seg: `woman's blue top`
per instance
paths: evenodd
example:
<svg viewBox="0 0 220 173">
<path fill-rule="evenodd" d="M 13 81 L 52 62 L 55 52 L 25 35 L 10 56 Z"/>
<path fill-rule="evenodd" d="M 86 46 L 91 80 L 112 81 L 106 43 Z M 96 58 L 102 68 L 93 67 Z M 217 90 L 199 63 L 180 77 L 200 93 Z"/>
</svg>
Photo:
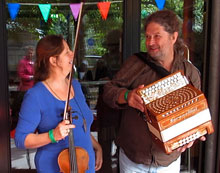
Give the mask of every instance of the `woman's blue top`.
<svg viewBox="0 0 220 173">
<path fill-rule="evenodd" d="M 61 101 L 54 97 L 44 85 L 42 82 L 39 82 L 34 85 L 34 87 L 28 90 L 25 95 L 22 104 L 19 115 L 19 120 L 16 128 L 15 139 L 15 143 L 17 147 L 23 149 L 25 148 L 24 143 L 25 139 L 28 134 L 38 132 L 39 134 L 47 132 L 50 130 L 55 128 L 63 119 L 62 113 L 63 114 L 65 105 L 65 101 Z M 76 127 L 73 129 L 74 141 L 75 146 L 78 146 L 83 148 L 88 152 L 89 156 L 89 169 L 86 173 L 95 173 L 95 155 L 92 144 L 90 130 L 91 125 L 93 121 L 93 115 L 86 102 L 85 98 L 81 89 L 81 85 L 77 80 L 73 80 L 72 83 L 74 90 L 75 94 L 74 98 L 70 100 L 69 104 L 74 112 L 71 117 L 78 116 L 78 119 L 73 119 L 73 123 Z M 60 172 L 57 159 L 60 152 L 64 149 L 68 148 L 69 144 L 68 143 L 68 135 L 65 139 L 61 140 L 56 143 L 52 143 L 38 148 L 35 157 L 35 163 L 37 172 L 43 173 L 53 173 Z M 86 121 L 87 130 L 85 132 L 83 122 L 83 116 Z"/>
</svg>

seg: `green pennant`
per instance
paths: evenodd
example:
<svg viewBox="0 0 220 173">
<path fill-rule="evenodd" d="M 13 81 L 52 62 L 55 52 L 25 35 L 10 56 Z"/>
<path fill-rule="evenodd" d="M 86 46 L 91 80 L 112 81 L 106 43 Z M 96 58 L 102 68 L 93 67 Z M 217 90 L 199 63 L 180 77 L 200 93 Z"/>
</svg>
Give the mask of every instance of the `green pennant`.
<svg viewBox="0 0 220 173">
<path fill-rule="evenodd" d="M 51 4 L 38 4 L 39 7 L 45 22 L 47 22 L 50 12 L 51 6 Z"/>
</svg>

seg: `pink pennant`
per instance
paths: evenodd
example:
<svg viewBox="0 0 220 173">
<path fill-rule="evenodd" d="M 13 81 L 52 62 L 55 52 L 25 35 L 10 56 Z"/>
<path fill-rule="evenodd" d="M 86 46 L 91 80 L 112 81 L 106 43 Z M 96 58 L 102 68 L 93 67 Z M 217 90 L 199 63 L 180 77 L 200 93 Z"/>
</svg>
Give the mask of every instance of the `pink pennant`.
<svg viewBox="0 0 220 173">
<path fill-rule="evenodd" d="M 106 20 L 107 18 L 110 6 L 111 3 L 109 2 L 98 2 L 98 4 L 97 5 L 100 12 L 103 20 Z"/>
<path fill-rule="evenodd" d="M 76 21 L 78 17 L 80 9 L 80 3 L 73 3 L 75 4 L 70 4 L 70 7 L 75 20 Z"/>
</svg>

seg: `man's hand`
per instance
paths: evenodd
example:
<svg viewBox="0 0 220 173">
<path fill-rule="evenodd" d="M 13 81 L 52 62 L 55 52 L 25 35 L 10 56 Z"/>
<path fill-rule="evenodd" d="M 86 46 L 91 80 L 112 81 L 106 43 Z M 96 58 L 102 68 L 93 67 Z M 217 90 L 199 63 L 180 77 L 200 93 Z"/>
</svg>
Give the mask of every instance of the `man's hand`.
<svg viewBox="0 0 220 173">
<path fill-rule="evenodd" d="M 132 90 L 128 93 L 127 101 L 129 106 L 137 109 L 141 111 L 142 112 L 144 112 L 144 103 L 141 97 L 137 94 L 137 90 L 143 88 L 144 86 L 145 85 L 141 85 L 137 88 Z"/>
<path fill-rule="evenodd" d="M 192 147 L 195 141 L 193 141 L 177 149 L 177 151 L 182 152 L 183 152 L 188 148 Z M 201 136 L 199 139 L 202 141 L 205 141 L 206 140 L 205 136 Z"/>
</svg>

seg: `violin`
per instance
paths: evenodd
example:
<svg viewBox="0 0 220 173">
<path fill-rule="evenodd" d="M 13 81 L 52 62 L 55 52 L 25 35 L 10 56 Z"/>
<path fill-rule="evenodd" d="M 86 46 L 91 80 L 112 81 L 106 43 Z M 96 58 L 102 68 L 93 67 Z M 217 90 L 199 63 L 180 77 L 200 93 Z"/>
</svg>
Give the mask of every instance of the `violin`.
<svg viewBox="0 0 220 173">
<path fill-rule="evenodd" d="M 59 153 L 58 160 L 58 164 L 60 168 L 60 172 L 67 173 L 86 173 L 84 172 L 88 169 L 89 157 L 88 152 L 84 149 L 80 147 L 75 147 L 74 142 L 73 129 L 70 129 L 70 131 L 68 135 L 69 139 L 69 148 L 65 149 Z M 68 91 L 67 98 L 65 103 L 65 107 L 63 115 L 63 120 L 69 120 L 72 125 L 72 118 L 73 120 L 71 107 L 69 105 L 69 101 L 70 97 L 73 72 L 73 64 L 75 63 L 72 63 L 72 67 L 71 71 L 69 75 L 68 86 Z M 78 39 L 79 28 L 81 19 L 81 15 L 83 3 L 81 3 L 80 8 L 77 26 L 73 52 L 73 58 L 74 60 L 76 49 L 76 47 Z"/>
<path fill-rule="evenodd" d="M 69 135 L 69 148 L 62 151 L 60 153 L 58 157 L 58 162 L 60 169 L 61 172 L 66 173 L 85 173 L 85 172 L 88 168 L 89 156 L 86 150 L 80 147 L 75 147 L 74 142 L 73 133 L 73 129 L 70 129 Z M 71 118 L 72 120 L 71 113 L 71 109 L 69 106 L 68 110 L 67 114 L 66 114 L 70 120 L 70 123 L 72 123 Z"/>
<path fill-rule="evenodd" d="M 70 154 L 68 149 L 63 150 L 59 155 L 58 158 L 58 162 L 60 167 L 60 171 L 64 173 L 71 173 L 69 172 L 78 173 L 85 173 L 86 170 L 88 170 L 88 166 L 89 158 L 88 154 L 86 150 L 80 147 L 75 147 L 76 157 L 77 163 L 75 163 L 75 159 L 69 159 L 71 156 L 68 155 Z M 73 161 L 73 163 L 69 164 L 69 163 Z M 74 167 L 71 167 L 71 165 L 74 165 Z"/>
</svg>

